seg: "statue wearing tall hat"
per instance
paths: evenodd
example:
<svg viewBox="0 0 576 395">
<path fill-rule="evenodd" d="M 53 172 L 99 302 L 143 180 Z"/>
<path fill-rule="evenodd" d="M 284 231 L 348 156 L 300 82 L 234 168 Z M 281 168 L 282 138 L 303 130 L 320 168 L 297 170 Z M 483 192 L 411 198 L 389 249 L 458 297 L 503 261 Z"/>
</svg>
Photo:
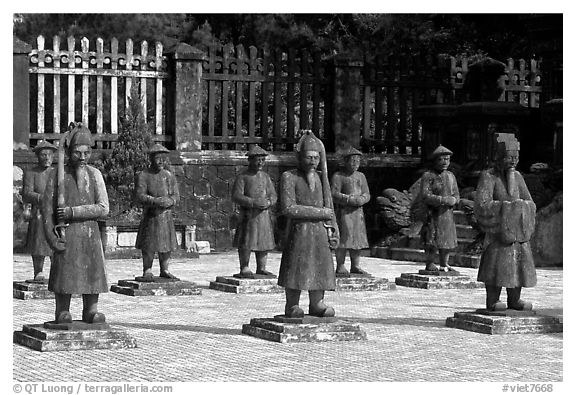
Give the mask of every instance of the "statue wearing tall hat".
<svg viewBox="0 0 576 395">
<path fill-rule="evenodd" d="M 287 217 L 287 227 L 279 273 L 278 284 L 284 287 L 286 296 L 285 315 L 291 318 L 304 317 L 304 312 L 299 305 L 301 290 L 309 291 L 309 315 L 323 317 L 331 317 L 335 315 L 334 309 L 324 303 L 325 290 L 334 290 L 336 285 L 334 267 L 330 248 L 337 246 L 337 226 L 334 215 L 332 199 L 326 171 L 326 160 L 323 143 L 310 131 L 306 131 L 297 144 L 298 167 L 283 173 L 281 177 L 280 195 L 281 213 Z M 315 170 L 323 162 L 321 175 Z"/>
<path fill-rule="evenodd" d="M 105 316 L 98 311 L 99 294 L 108 292 L 103 249 L 97 220 L 107 216 L 109 209 L 108 196 L 102 175 L 98 169 L 88 165 L 92 145 L 91 132 L 81 124 L 76 124 L 69 137 L 68 152 L 68 164 L 64 166 L 63 138 L 59 150 L 58 170 L 51 173 L 46 186 L 42 203 L 42 213 L 44 218 L 45 232 L 48 242 L 54 251 L 53 260 L 49 278 L 48 289 L 55 293 L 56 308 L 55 319 L 57 323 L 71 323 L 70 302 L 72 294 L 82 294 L 83 302 L 82 321 L 89 323 L 105 323 Z"/>
<path fill-rule="evenodd" d="M 495 137 L 495 165 L 481 174 L 476 192 L 474 212 L 479 223 L 485 233 L 484 247 L 478 272 L 478 281 L 485 282 L 486 294 L 486 307 L 490 312 L 508 309 L 521 310 L 532 310 L 532 303 L 520 300 L 522 287 L 534 287 L 537 281 L 534 262 L 529 241 L 534 231 L 536 207 L 521 174 L 515 169 L 519 158 L 520 145 L 513 134 L 497 133 Z M 507 303 L 500 302 L 500 297 L 502 286 L 507 289 Z"/>
<path fill-rule="evenodd" d="M 250 255 L 253 250 L 256 258 L 256 274 L 269 276 L 273 274 L 266 269 L 268 251 L 275 249 L 274 230 L 270 211 L 277 201 L 277 196 L 274 185 L 268 174 L 263 170 L 268 152 L 254 144 L 247 153 L 248 161 L 248 169 L 238 175 L 235 180 L 232 192 L 232 201 L 239 206 L 240 216 L 233 243 L 238 249 L 240 268 L 239 277 L 252 278 L 253 274 L 249 267 Z"/>
<path fill-rule="evenodd" d="M 362 153 L 352 146 L 340 152 L 345 167 L 333 175 L 331 182 L 331 188 L 340 235 L 340 241 L 335 251 L 337 265 L 335 274 L 369 274 L 360 267 L 360 258 L 361 250 L 369 247 L 364 216 L 363 207 L 370 199 L 369 188 L 364 174 L 358 171 L 360 164 Z M 344 267 L 347 250 L 349 252 L 351 264 L 350 273 Z"/>
<path fill-rule="evenodd" d="M 177 280 L 176 276 L 169 272 L 169 260 L 172 252 L 178 248 L 176 233 L 173 217 L 173 208 L 179 201 L 179 190 L 175 176 L 169 169 L 169 150 L 160 144 L 154 144 L 149 151 L 151 167 L 138 174 L 136 186 L 136 199 L 143 207 L 143 213 L 138 232 L 135 247 L 142 250 L 143 271 L 142 281 L 154 281 L 152 270 L 153 261 L 156 251 L 158 254 L 160 269 L 160 277 Z"/>
<path fill-rule="evenodd" d="M 32 256 L 34 276 L 34 280 L 40 282 L 46 281 L 43 270 L 46 255 L 52 259 L 53 252 L 46 239 L 44 228 L 44 222 L 42 218 L 41 207 L 43 196 L 49 175 L 53 168 L 51 167 L 57 147 L 46 141 L 41 141 L 33 150 L 36 155 L 37 161 L 37 165 L 25 172 L 22 196 L 24 203 L 30 204 L 31 208 L 27 237 L 27 250 Z"/>
<path fill-rule="evenodd" d="M 424 173 L 421 178 L 421 188 L 420 192 L 422 200 L 426 207 L 426 216 L 421 231 L 421 238 L 426 254 L 426 271 L 455 271 L 449 264 L 449 252 L 457 247 L 457 235 L 453 211 L 460 199 L 457 182 L 453 173 L 448 170 L 452 151 L 440 144 L 432 153 L 429 158 L 432 162 L 432 168 Z M 439 257 L 439 268 L 434 262 L 434 258 L 437 253 Z"/>
</svg>

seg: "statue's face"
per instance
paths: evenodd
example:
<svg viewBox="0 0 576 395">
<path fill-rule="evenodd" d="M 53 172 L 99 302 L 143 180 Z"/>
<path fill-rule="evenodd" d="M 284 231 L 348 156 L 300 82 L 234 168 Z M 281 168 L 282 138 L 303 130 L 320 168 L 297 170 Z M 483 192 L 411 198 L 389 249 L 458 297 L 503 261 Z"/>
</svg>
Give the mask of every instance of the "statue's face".
<svg viewBox="0 0 576 395">
<path fill-rule="evenodd" d="M 505 170 L 515 169 L 518 163 L 519 159 L 519 151 L 513 150 L 515 151 L 505 151 L 500 158 L 500 163 L 501 167 Z"/>
<path fill-rule="evenodd" d="M 91 155 L 91 148 L 87 145 L 76 145 L 71 148 L 70 155 L 70 162 L 73 167 L 82 167 L 86 165 Z"/>
<path fill-rule="evenodd" d="M 447 170 L 450 164 L 450 160 L 451 156 L 449 155 L 441 155 L 437 157 L 436 158 L 434 162 L 434 166 L 437 171 L 443 171 Z"/>
<path fill-rule="evenodd" d="M 157 153 L 151 156 L 151 163 L 153 168 L 158 170 L 162 170 L 166 168 L 168 165 L 168 155 L 165 153 Z"/>
<path fill-rule="evenodd" d="M 259 171 L 263 170 L 266 159 L 266 156 L 262 155 L 257 155 L 259 156 L 252 156 L 248 158 L 249 168 L 250 169 L 255 171 Z"/>
<path fill-rule="evenodd" d="M 306 172 L 315 171 L 318 166 L 320 161 L 320 157 L 318 152 L 314 151 L 305 151 L 300 154 L 300 167 Z"/>
<path fill-rule="evenodd" d="M 51 166 L 53 162 L 53 159 L 54 153 L 52 149 L 41 149 L 41 150 L 37 152 L 37 154 L 38 164 L 42 167 L 47 168 Z"/>
<path fill-rule="evenodd" d="M 359 155 L 351 155 L 346 158 L 345 163 L 345 167 L 346 171 L 352 173 L 358 170 L 360 166 L 361 160 L 361 156 Z"/>
</svg>

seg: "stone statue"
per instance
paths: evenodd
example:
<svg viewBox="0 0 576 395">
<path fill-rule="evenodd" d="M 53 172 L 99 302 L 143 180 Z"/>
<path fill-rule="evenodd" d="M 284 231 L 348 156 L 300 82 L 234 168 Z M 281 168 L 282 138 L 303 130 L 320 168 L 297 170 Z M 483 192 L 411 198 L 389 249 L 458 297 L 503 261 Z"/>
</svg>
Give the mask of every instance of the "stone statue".
<svg viewBox="0 0 576 395">
<path fill-rule="evenodd" d="M 138 232 L 135 247 L 142 250 L 143 268 L 143 276 L 138 279 L 142 281 L 154 281 L 152 267 L 155 253 L 158 252 L 160 271 L 160 277 L 175 280 L 179 279 L 168 271 L 171 252 L 178 248 L 175 226 L 173 219 L 172 209 L 179 201 L 179 193 L 178 186 L 175 176 L 168 169 L 169 164 L 168 149 L 159 144 L 154 144 L 149 151 L 151 165 L 149 169 L 145 170 L 138 174 L 136 188 L 136 200 L 143 205 L 143 213 Z"/>
<path fill-rule="evenodd" d="M 535 267 L 529 240 L 534 232 L 536 208 L 522 176 L 515 168 L 518 162 L 520 146 L 513 134 L 499 133 L 495 135 L 496 162 L 494 167 L 482 173 L 476 190 L 474 211 L 479 224 L 485 232 L 484 249 L 482 253 L 477 280 L 485 283 L 486 293 L 486 308 L 490 311 L 497 311 L 509 309 L 520 310 L 532 310 L 532 303 L 521 301 L 520 296 L 522 287 L 534 287 L 537 281 Z M 507 305 L 499 300 L 502 286 L 507 288 Z"/>
<path fill-rule="evenodd" d="M 58 171 L 53 171 L 48 179 L 42 202 L 42 212 L 44 219 L 46 237 L 54 252 L 52 265 L 49 278 L 48 289 L 55 293 L 56 308 L 55 313 L 55 323 L 71 323 L 70 302 L 72 294 L 82 294 L 83 298 L 82 321 L 89 323 L 105 323 L 105 315 L 97 311 L 99 295 L 108 291 L 103 249 L 97 220 L 106 216 L 109 210 L 108 196 L 102 175 L 99 170 L 87 164 L 91 154 L 92 139 L 90 131 L 80 123 L 70 132 L 68 148 L 69 164 L 64 168 L 64 135 L 59 146 Z"/>
<path fill-rule="evenodd" d="M 275 249 L 274 230 L 269 209 L 277 203 L 277 196 L 274 185 L 268 174 L 263 169 L 268 152 L 257 146 L 252 146 L 247 154 L 248 158 L 248 169 L 237 176 L 233 186 L 232 201 L 240 206 L 240 220 L 236 231 L 233 245 L 238 247 L 238 251 L 240 266 L 240 277 L 252 278 L 253 274 L 249 268 L 249 263 L 251 252 L 255 252 L 257 268 L 256 274 L 271 276 L 274 275 L 266 269 L 268 251 Z"/>
<path fill-rule="evenodd" d="M 22 196 L 23 202 L 31 204 L 31 210 L 27 236 L 27 248 L 32 257 L 34 276 L 34 281 L 43 282 L 45 279 L 43 272 L 45 257 L 49 256 L 52 261 L 52 250 L 47 242 L 44 230 L 44 223 L 41 211 L 41 206 L 46 185 L 49 176 L 52 170 L 53 157 L 57 147 L 47 141 L 41 141 L 34 149 L 37 158 L 38 164 L 34 167 L 24 173 L 24 182 Z"/>
<path fill-rule="evenodd" d="M 352 273 L 359 274 L 369 274 L 360 267 L 360 255 L 361 249 L 369 248 L 364 217 L 363 207 L 370 199 L 370 194 L 367 182 L 364 174 L 358 171 L 360 164 L 362 153 L 353 147 L 350 147 L 341 153 L 344 163 L 344 170 L 336 172 L 332 178 L 332 195 L 335 206 L 335 211 L 340 233 L 340 242 L 335 251 L 337 264 L 336 273 L 346 275 Z M 349 252 L 351 264 L 350 273 L 346 269 L 344 265 L 347 250 Z"/>
<path fill-rule="evenodd" d="M 426 171 L 421 178 L 421 198 L 427 209 L 427 215 L 421 230 L 421 239 L 424 245 L 426 253 L 426 271 L 456 271 L 448 264 L 449 258 L 449 251 L 457 247 L 457 236 L 453 210 L 459 201 L 459 192 L 455 176 L 448 169 L 452 152 L 444 146 L 440 145 L 431 153 L 430 158 L 433 162 L 433 169 Z M 440 269 L 433 262 L 436 252 L 438 252 Z"/>
<path fill-rule="evenodd" d="M 323 302 L 325 290 L 334 290 L 336 286 L 333 262 L 330 248 L 337 245 L 337 224 L 328 222 L 335 220 L 330 189 L 327 179 L 325 154 L 322 142 L 314 136 L 311 131 L 306 131 L 297 144 L 298 168 L 284 172 L 281 177 L 280 188 L 281 213 L 287 217 L 287 233 L 283 248 L 278 284 L 285 287 L 286 298 L 285 313 L 286 317 L 295 318 L 305 316 L 299 305 L 301 290 L 309 290 L 309 315 L 323 317 L 330 317 L 335 315 L 334 309 Z M 322 160 L 324 173 L 322 181 L 316 169 Z"/>
</svg>

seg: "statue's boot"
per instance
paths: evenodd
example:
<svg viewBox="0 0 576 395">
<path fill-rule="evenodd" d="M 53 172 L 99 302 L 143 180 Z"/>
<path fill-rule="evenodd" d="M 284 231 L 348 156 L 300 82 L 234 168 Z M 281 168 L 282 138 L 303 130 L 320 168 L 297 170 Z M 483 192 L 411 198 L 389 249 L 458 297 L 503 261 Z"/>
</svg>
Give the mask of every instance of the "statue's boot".
<svg viewBox="0 0 576 395">
<path fill-rule="evenodd" d="M 71 294 L 55 293 L 55 300 L 56 304 L 55 315 L 55 319 L 56 323 L 72 323 L 72 317 L 70 311 L 69 313 L 70 308 Z"/>
<path fill-rule="evenodd" d="M 238 252 L 240 268 L 239 276 L 243 278 L 254 278 L 253 272 L 249 269 L 249 263 L 251 252 L 250 250 L 246 249 L 239 249 Z"/>
<path fill-rule="evenodd" d="M 432 262 L 426 262 L 425 270 L 428 271 L 439 271 L 439 267 Z"/>
<path fill-rule="evenodd" d="M 369 273 L 364 270 L 360 267 L 360 250 L 350 250 L 350 252 L 351 268 L 350 273 L 368 275 Z"/>
<path fill-rule="evenodd" d="M 335 251 L 336 263 L 337 263 L 335 272 L 337 273 L 335 274 L 349 275 L 350 273 L 345 267 L 345 259 L 347 250 L 343 248 L 337 248 Z"/>
<path fill-rule="evenodd" d="M 37 281 L 42 281 L 46 278 L 45 277 L 43 273 L 43 269 L 45 258 L 44 256 L 34 255 L 32 257 L 33 262 L 34 276 L 34 280 Z"/>
<path fill-rule="evenodd" d="M 152 269 L 154 254 L 154 252 L 153 252 L 142 250 L 143 268 L 143 281 L 148 282 L 154 282 Z"/>
<path fill-rule="evenodd" d="M 98 312 L 98 304 L 99 294 L 83 294 L 83 304 L 82 321 L 89 323 L 105 323 L 105 314 Z"/>
<path fill-rule="evenodd" d="M 485 284 L 486 292 L 486 309 L 489 311 L 501 311 L 506 310 L 506 304 L 499 300 L 501 292 L 501 287 L 497 286 L 492 286 Z"/>
<path fill-rule="evenodd" d="M 527 302 L 520 299 L 521 287 L 517 287 L 515 288 L 507 288 L 507 304 L 509 309 L 529 311 L 532 310 L 533 307 L 531 302 Z"/>
<path fill-rule="evenodd" d="M 457 271 L 449 265 L 449 253 L 448 251 L 444 249 L 440 249 L 439 251 L 440 269 L 442 271 L 448 272 L 449 271 Z"/>
<path fill-rule="evenodd" d="M 256 251 L 255 253 L 256 257 L 257 269 L 256 273 L 261 275 L 272 276 L 274 274 L 266 270 L 267 260 L 267 251 Z"/>
<path fill-rule="evenodd" d="M 289 318 L 300 318 L 304 317 L 304 311 L 299 307 L 299 303 L 301 291 L 295 289 L 285 288 L 286 299 L 285 312 L 285 316 Z"/>
<path fill-rule="evenodd" d="M 324 298 L 324 290 L 309 290 L 309 302 L 310 300 L 309 309 L 309 315 L 320 317 L 335 317 L 335 312 L 334 308 L 326 305 L 323 300 Z"/>
<path fill-rule="evenodd" d="M 168 269 L 169 265 L 169 261 L 171 254 L 170 252 L 165 252 L 163 253 L 159 253 L 160 269 L 160 277 L 176 280 L 180 280 L 176 276 L 170 273 Z"/>
</svg>

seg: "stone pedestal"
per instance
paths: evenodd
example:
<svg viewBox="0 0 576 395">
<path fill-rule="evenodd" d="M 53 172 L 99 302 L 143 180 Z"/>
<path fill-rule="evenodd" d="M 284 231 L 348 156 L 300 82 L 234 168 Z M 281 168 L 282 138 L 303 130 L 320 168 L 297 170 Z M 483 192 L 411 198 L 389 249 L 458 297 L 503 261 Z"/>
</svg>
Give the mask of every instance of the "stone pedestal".
<svg viewBox="0 0 576 395">
<path fill-rule="evenodd" d="M 242 333 L 263 339 L 282 343 L 305 342 L 342 341 L 363 340 L 367 339 L 366 333 L 361 329 L 359 325 L 336 317 L 324 318 L 315 317 L 306 315 L 302 318 L 287 318 L 283 315 L 278 315 L 273 318 L 255 318 L 251 319 L 250 324 L 244 324 L 242 328 Z"/>
<path fill-rule="evenodd" d="M 200 288 L 191 282 L 179 280 L 169 279 L 161 277 L 153 277 L 153 281 L 140 281 L 142 277 L 138 277 L 133 280 L 119 280 L 118 283 L 111 286 L 110 291 L 131 296 L 172 296 L 195 295 L 200 295 L 202 292 Z"/>
<path fill-rule="evenodd" d="M 456 312 L 453 317 L 446 318 L 446 326 L 476 332 L 488 334 L 510 334 L 533 333 L 552 333 L 563 332 L 563 322 L 561 316 L 557 316 L 540 314 L 536 311 L 524 311 L 508 310 L 496 312 L 490 312 L 484 309 L 480 309 L 470 312 Z"/>
<path fill-rule="evenodd" d="M 230 276 L 217 276 L 215 281 L 210 282 L 209 288 L 220 291 L 234 293 L 283 293 L 285 289 L 277 284 L 277 277 L 273 275 L 268 276 L 264 275 L 254 274 L 252 278 L 247 278 L 241 277 L 237 274 Z"/>
<path fill-rule="evenodd" d="M 336 290 L 341 291 L 369 291 L 392 290 L 396 290 L 396 284 L 391 282 L 385 278 L 378 278 L 368 274 L 359 274 L 351 273 L 349 274 L 336 274 Z"/>
<path fill-rule="evenodd" d="M 13 281 L 13 298 L 25 300 L 34 299 L 54 299 L 54 293 L 48 290 L 48 280 L 46 279 L 42 281 L 33 280 L 17 281 Z M 73 295 L 73 297 L 77 297 L 80 295 Z"/>
<path fill-rule="evenodd" d="M 426 289 L 459 289 L 484 288 L 484 283 L 475 281 L 468 276 L 463 275 L 456 271 L 449 272 L 420 270 L 418 273 L 402 273 L 401 277 L 397 277 L 395 280 L 396 285 Z"/>
<path fill-rule="evenodd" d="M 124 330 L 112 328 L 109 324 L 105 323 L 97 324 L 90 324 L 79 321 L 74 321 L 69 324 L 57 324 L 53 322 L 47 322 L 43 324 L 23 325 L 22 331 L 14 331 L 13 336 L 14 343 L 20 344 L 38 351 L 69 351 L 93 349 L 109 349 L 132 348 L 136 348 L 136 340 L 132 337 Z"/>
<path fill-rule="evenodd" d="M 48 280 L 41 281 L 28 280 L 24 281 L 13 281 L 13 298 L 25 300 L 32 299 L 54 299 L 54 293 L 48 290 Z"/>
</svg>

